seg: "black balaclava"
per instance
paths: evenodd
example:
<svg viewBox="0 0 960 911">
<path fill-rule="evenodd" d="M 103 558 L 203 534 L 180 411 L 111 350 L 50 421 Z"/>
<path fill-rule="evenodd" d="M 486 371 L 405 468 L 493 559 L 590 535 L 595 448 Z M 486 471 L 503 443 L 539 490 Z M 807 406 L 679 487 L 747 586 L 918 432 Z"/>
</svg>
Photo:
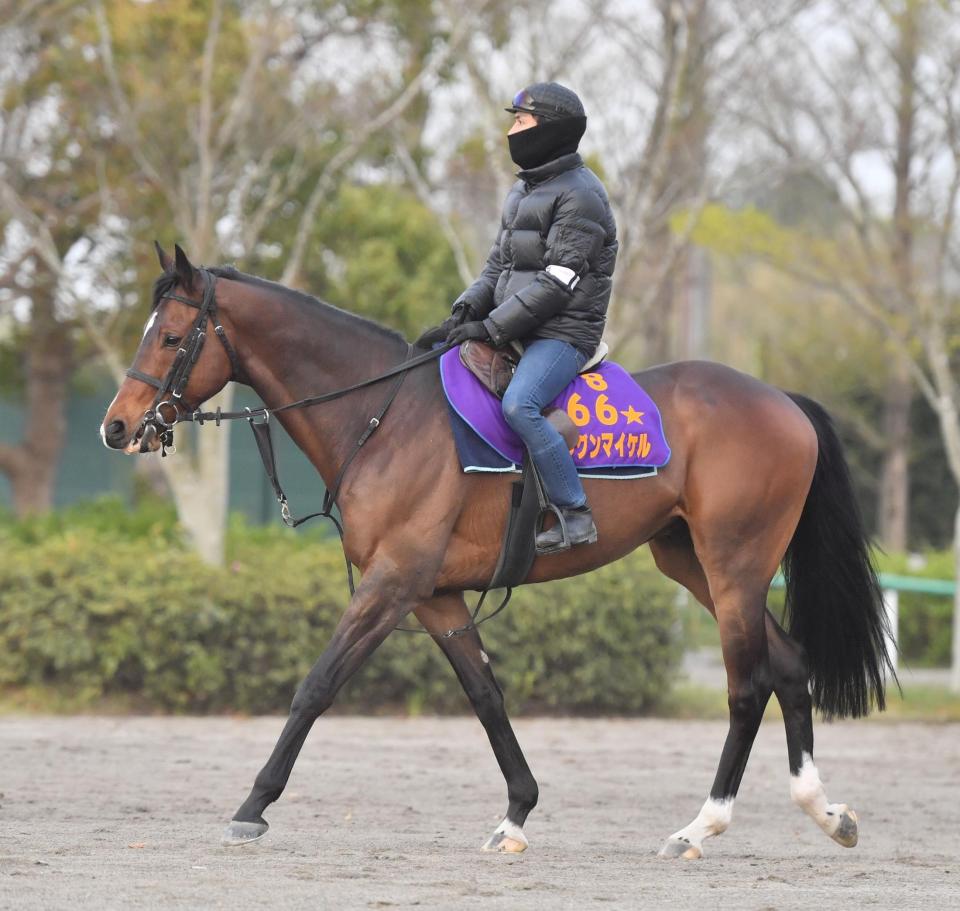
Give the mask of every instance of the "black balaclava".
<svg viewBox="0 0 960 911">
<path fill-rule="evenodd" d="M 586 116 L 569 116 L 559 119 L 550 119 L 540 118 L 537 126 L 507 135 L 511 159 L 522 169 L 527 170 L 538 167 L 562 156 L 576 151 L 586 128 Z"/>
</svg>

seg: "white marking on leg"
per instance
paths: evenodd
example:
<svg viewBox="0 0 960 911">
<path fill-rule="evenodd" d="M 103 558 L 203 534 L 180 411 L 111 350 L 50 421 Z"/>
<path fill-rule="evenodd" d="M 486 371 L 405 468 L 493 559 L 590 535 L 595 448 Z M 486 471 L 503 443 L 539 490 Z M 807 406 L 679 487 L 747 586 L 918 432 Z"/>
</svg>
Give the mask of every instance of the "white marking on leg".
<svg viewBox="0 0 960 911">
<path fill-rule="evenodd" d="M 670 836 L 670 841 L 681 841 L 691 845 L 699 850 L 704 839 L 721 834 L 729 827 L 732 817 L 734 798 L 730 797 L 719 801 L 712 798 L 707 799 L 696 818 L 689 825 Z"/>
<path fill-rule="evenodd" d="M 504 819 L 481 850 L 502 853 L 521 853 L 530 845 L 521 827 L 506 818 Z"/>
<path fill-rule="evenodd" d="M 530 845 L 521 827 L 512 822 L 505 817 L 493 834 L 502 834 L 525 845 Z"/>
<path fill-rule="evenodd" d="M 836 832 L 843 816 L 849 808 L 843 804 L 829 804 L 819 773 L 810 754 L 803 751 L 801 767 L 798 773 L 792 776 L 790 786 L 792 800 L 810 816 L 824 832 L 832 837 Z"/>
<path fill-rule="evenodd" d="M 489 658 L 486 652 L 481 649 L 480 654 L 481 659 L 484 664 L 489 664 Z"/>
</svg>

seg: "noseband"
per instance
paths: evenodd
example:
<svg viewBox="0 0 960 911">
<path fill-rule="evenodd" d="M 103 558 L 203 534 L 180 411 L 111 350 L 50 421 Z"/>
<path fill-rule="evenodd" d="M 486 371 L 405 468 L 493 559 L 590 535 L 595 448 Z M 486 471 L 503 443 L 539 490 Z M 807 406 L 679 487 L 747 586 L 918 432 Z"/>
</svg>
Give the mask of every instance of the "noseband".
<svg viewBox="0 0 960 911">
<path fill-rule="evenodd" d="M 217 317 L 214 276 L 202 267 L 199 271 L 204 283 L 204 292 L 200 303 L 172 293 L 162 295 L 160 299 L 175 300 L 198 310 L 197 316 L 189 333 L 178 349 L 173 362 L 162 380 L 130 367 L 126 372 L 127 376 L 145 383 L 157 389 L 153 402 L 142 418 L 137 434 L 141 441 L 140 452 L 147 451 L 154 436 L 159 438 L 162 456 L 166 456 L 167 450 L 173 451 L 173 428 L 189 411 L 182 399 L 193 369 L 202 351 L 207 335 L 208 323 L 212 321 L 214 331 L 223 345 L 231 364 L 231 379 L 237 379 L 241 373 L 238 358 Z M 164 407 L 173 410 L 169 418 L 164 416 Z"/>
</svg>

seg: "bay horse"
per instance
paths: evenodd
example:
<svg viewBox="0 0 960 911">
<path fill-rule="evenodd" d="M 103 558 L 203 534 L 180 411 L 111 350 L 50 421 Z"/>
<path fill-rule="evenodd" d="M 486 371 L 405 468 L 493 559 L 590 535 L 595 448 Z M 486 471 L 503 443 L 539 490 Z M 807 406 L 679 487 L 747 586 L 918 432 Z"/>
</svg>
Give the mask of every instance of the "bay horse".
<svg viewBox="0 0 960 911">
<path fill-rule="evenodd" d="M 639 480 L 586 479 L 600 541 L 536 559 L 525 582 L 538 583 L 588 572 L 648 543 L 660 571 L 687 588 L 717 621 L 728 682 L 729 728 L 710 793 L 695 819 L 665 840 L 662 857 L 701 858 L 705 839 L 726 831 L 751 747 L 771 693 L 779 699 L 785 724 L 791 797 L 835 842 L 851 848 L 858 840 L 857 814 L 845 804 L 829 803 L 813 759 L 813 706 L 829 717 L 864 716 L 874 704 L 883 709 L 888 656 L 881 594 L 839 439 L 824 408 L 806 398 L 784 392 L 715 362 L 684 362 L 655 367 L 634 375 L 660 406 L 673 457 L 656 477 Z M 436 366 L 410 370 L 383 425 L 348 468 L 339 493 L 346 555 L 363 576 L 325 649 L 298 688 L 278 743 L 224 833 L 224 845 L 245 844 L 266 834 L 265 809 L 280 797 L 309 729 L 331 705 L 339 689 L 407 615 L 414 614 L 451 663 L 488 737 L 507 784 L 508 809 L 484 850 L 519 853 L 529 845 L 522 827 L 538 799 L 538 788 L 505 712 L 504 699 L 476 628 L 448 638 L 445 631 L 470 624 L 464 591 L 485 589 L 496 563 L 508 508 L 508 477 L 462 473 Z M 158 439 L 141 436 L 158 379 L 169 373 L 205 302 L 210 306 L 219 339 L 198 350 L 177 414 L 199 406 L 232 379 L 249 385 L 270 409 L 314 393 L 362 382 L 404 362 L 411 348 L 399 334 L 302 293 L 228 268 L 196 269 L 178 246 L 174 261 L 157 246 L 162 273 L 155 286 L 153 309 L 130 372 L 107 411 L 100 433 L 107 447 L 131 453 L 160 446 Z M 329 488 L 389 386 L 380 383 L 319 406 L 278 413 L 281 422 Z M 781 565 L 787 581 L 787 633 L 765 606 L 768 588 Z"/>
</svg>

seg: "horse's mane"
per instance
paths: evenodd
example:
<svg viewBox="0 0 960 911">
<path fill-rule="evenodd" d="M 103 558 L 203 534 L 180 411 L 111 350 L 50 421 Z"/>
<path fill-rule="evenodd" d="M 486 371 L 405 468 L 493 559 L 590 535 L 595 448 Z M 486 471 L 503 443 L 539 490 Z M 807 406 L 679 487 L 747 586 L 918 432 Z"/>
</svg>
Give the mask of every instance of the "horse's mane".
<svg viewBox="0 0 960 911">
<path fill-rule="evenodd" d="M 284 299 L 305 309 L 310 313 L 318 315 L 321 311 L 337 318 L 354 324 L 359 323 L 384 338 L 405 343 L 406 339 L 398 332 L 388 328 L 368 318 L 344 310 L 304 292 L 290 288 L 279 283 L 264 278 L 243 273 L 233 267 L 227 266 L 203 267 L 215 276 L 260 288 Z M 178 280 L 176 272 L 172 270 L 160 275 L 154 284 L 152 309 L 156 309 L 164 295 L 171 293 Z"/>
</svg>

